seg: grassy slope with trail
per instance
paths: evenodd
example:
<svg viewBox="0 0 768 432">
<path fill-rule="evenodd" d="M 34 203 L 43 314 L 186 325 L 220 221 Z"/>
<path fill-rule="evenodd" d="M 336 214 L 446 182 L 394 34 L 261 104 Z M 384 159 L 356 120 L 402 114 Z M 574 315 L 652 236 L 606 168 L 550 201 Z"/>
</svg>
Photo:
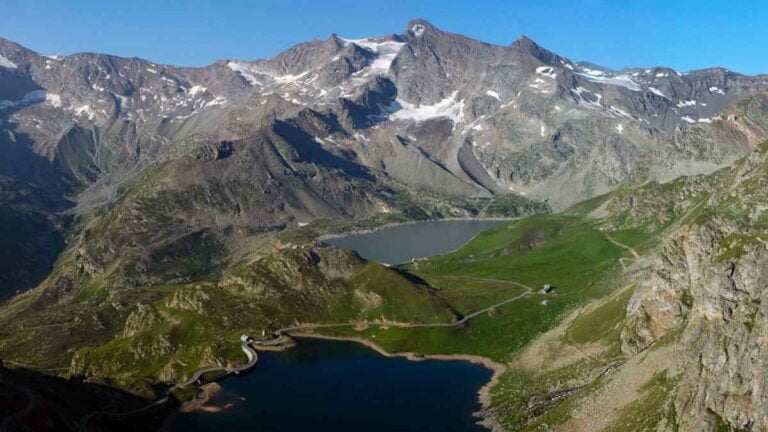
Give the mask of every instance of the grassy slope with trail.
<svg viewBox="0 0 768 432">
<path fill-rule="evenodd" d="M 427 354 L 472 354 L 484 356 L 511 366 L 492 390 L 490 414 L 504 427 L 513 430 L 548 430 L 568 419 L 572 410 L 588 396 L 598 393 L 605 384 L 603 377 L 627 359 L 620 349 L 620 336 L 628 302 L 634 290 L 634 283 L 623 271 L 638 260 L 633 251 L 643 255 L 652 251 L 666 233 L 696 218 L 715 187 L 733 174 L 726 168 L 711 175 L 682 178 L 665 184 L 651 183 L 624 186 L 609 194 L 580 203 L 560 214 L 536 215 L 482 233 L 459 250 L 403 266 L 408 271 L 427 281 L 457 312 L 465 314 L 521 292 L 524 285 L 539 289 L 544 283 L 556 286 L 552 294 L 537 293 L 473 320 L 464 327 L 445 329 L 370 328 L 362 331 L 347 329 L 322 330 L 333 335 L 367 338 L 390 352 L 419 352 Z M 644 415 L 657 420 L 669 416 L 669 405 L 657 403 L 674 388 L 674 379 L 662 374 L 639 389 L 640 398 L 619 412 L 611 427 L 618 428 L 629 419 Z M 557 334 L 542 355 L 546 358 L 538 369 L 519 365 L 522 348 L 529 347 L 549 330 Z M 563 324 L 563 319 L 576 309 L 581 311 Z M 560 364 L 558 359 L 569 355 L 575 360 Z"/>
<path fill-rule="evenodd" d="M 337 335 L 343 334 L 369 338 L 389 351 L 415 351 L 427 354 L 471 354 L 485 356 L 500 362 L 508 362 L 518 349 L 559 321 L 565 312 L 592 299 L 604 296 L 615 288 L 610 277 L 617 268 L 619 258 L 628 255 L 627 251 L 611 242 L 588 220 L 576 215 L 561 214 L 535 216 L 483 232 L 465 246 L 451 253 L 422 260 L 403 267 L 426 281 L 456 310 L 464 314 L 493 304 L 523 292 L 525 285 L 535 290 L 533 295 L 501 307 L 494 312 L 477 318 L 462 328 L 438 329 L 370 329 L 360 332 L 342 329 L 332 330 Z M 547 295 L 537 292 L 545 283 L 555 286 L 555 291 Z"/>
</svg>

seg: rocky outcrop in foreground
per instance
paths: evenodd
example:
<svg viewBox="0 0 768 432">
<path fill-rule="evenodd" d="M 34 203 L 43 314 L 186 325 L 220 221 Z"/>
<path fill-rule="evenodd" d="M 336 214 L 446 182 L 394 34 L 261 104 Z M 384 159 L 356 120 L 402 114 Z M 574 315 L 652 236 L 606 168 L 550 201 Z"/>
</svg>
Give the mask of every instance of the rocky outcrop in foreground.
<svg viewBox="0 0 768 432">
<path fill-rule="evenodd" d="M 716 426 L 727 424 L 737 429 L 768 431 L 768 346 L 765 341 L 768 336 L 768 247 L 765 242 L 764 187 L 768 174 L 763 155 L 757 152 L 731 171 L 731 181 L 717 187 L 694 223 L 679 230 L 664 242 L 649 265 L 647 277 L 642 279 L 628 307 L 626 325 L 622 334 L 623 348 L 626 352 L 641 352 L 656 344 L 674 343 L 679 345 L 682 355 L 676 360 L 672 373 L 679 378 L 674 402 L 681 430 L 710 430 Z"/>
</svg>

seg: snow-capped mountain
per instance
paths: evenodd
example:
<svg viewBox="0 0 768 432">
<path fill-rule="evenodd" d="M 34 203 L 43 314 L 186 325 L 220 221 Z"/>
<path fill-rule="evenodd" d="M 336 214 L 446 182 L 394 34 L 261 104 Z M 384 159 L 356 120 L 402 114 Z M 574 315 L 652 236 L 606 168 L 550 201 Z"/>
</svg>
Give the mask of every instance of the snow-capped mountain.
<svg viewBox="0 0 768 432">
<path fill-rule="evenodd" d="M 608 191 L 630 178 L 666 180 L 685 174 L 706 173 L 730 163 L 768 135 L 764 105 L 768 76 L 745 76 L 719 67 L 682 73 L 665 67 L 613 70 L 559 56 L 523 36 L 508 46 L 493 45 L 438 29 L 424 20 L 413 20 L 401 34 L 350 40 L 337 35 L 296 45 L 268 60 L 222 60 L 200 68 L 166 66 L 139 59 L 96 54 L 76 54 L 63 57 L 41 55 L 4 39 L 0 45 L 0 175 L 52 195 L 56 210 L 70 205 L 80 216 L 121 205 L 121 214 L 114 221 L 116 238 L 97 247 L 83 248 L 94 268 L 107 267 L 117 252 L 110 244 L 156 245 L 159 238 L 178 238 L 203 231 L 230 230 L 252 232 L 325 217 L 361 218 L 388 209 L 398 186 L 447 197 L 488 196 L 513 193 L 544 201 L 556 209 Z"/>
<path fill-rule="evenodd" d="M 55 161 L 69 144 L 80 157 L 72 179 L 83 189 L 105 176 L 119 177 L 139 164 L 149 163 L 193 136 L 213 141 L 243 139 L 273 119 L 289 119 L 307 110 L 336 118 L 340 123 L 315 139 L 323 148 L 363 166 L 375 169 L 406 183 L 444 193 L 467 195 L 514 190 L 561 206 L 603 192 L 630 176 L 641 162 L 654 171 L 682 174 L 680 166 L 710 168 L 740 152 L 729 145 L 707 155 L 669 154 L 696 143 L 679 141 L 697 126 L 729 121 L 724 111 L 768 86 L 766 76 L 749 77 L 719 68 L 681 73 L 668 68 L 634 68 L 616 71 L 558 56 L 522 36 L 509 46 L 492 45 L 439 30 L 423 20 L 410 22 L 404 34 L 353 40 L 334 35 L 325 40 L 299 44 L 270 59 L 253 61 L 223 60 L 203 68 L 182 68 L 105 55 L 77 54 L 61 58 L 36 54 L 9 41 L 0 42 L 0 106 L 5 140 L 10 131 L 30 137 L 30 152 Z M 590 181 L 573 181 L 575 163 Z M 89 143 L 71 142 L 73 132 Z M 417 165 L 423 176 L 412 176 Z M 711 140 L 711 133 L 696 139 Z"/>
</svg>

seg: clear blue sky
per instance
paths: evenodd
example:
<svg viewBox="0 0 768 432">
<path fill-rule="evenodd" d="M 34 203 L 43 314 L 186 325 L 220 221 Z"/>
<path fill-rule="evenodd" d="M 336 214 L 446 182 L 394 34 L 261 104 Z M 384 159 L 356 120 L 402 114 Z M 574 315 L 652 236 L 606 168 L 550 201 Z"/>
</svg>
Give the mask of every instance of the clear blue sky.
<svg viewBox="0 0 768 432">
<path fill-rule="evenodd" d="M 425 18 L 440 28 L 496 44 L 508 44 L 522 33 L 547 48 L 575 60 L 586 60 L 609 67 L 666 65 L 682 71 L 711 66 L 722 66 L 743 73 L 768 73 L 768 2 L 752 0 L 713 1 L 709 0 L 552 0 L 473 0 L 463 1 L 441 0 L 410 1 L 402 0 L 252 0 L 248 1 L 158 0 L 0 0 L 0 35 L 45 54 L 65 54 L 85 51 L 144 57 L 157 62 L 184 65 L 203 65 L 222 58 L 252 59 L 269 57 L 298 42 L 318 38 L 323 39 L 334 32 L 346 37 L 360 37 L 402 32 L 408 20 L 415 17 Z"/>
</svg>

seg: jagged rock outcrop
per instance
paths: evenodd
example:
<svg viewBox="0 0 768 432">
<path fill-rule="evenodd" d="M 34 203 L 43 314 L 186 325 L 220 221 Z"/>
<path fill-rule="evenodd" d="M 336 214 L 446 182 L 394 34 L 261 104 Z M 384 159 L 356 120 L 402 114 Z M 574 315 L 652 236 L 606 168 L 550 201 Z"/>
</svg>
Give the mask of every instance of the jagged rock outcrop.
<svg viewBox="0 0 768 432">
<path fill-rule="evenodd" d="M 191 288 L 193 289 L 181 289 L 174 292 L 171 296 L 167 303 L 168 308 L 192 311 L 202 314 L 205 313 L 206 303 L 212 297 L 203 290 Z"/>
<path fill-rule="evenodd" d="M 722 425 L 745 430 L 768 431 L 768 381 L 764 373 L 768 368 L 768 349 L 765 343 L 768 326 L 768 248 L 765 242 L 763 216 L 764 189 L 758 186 L 764 184 L 767 172 L 763 153 L 757 152 L 729 172 L 730 181 L 716 189 L 695 222 L 678 230 L 664 242 L 650 263 L 628 307 L 626 324 L 622 334 L 623 348 L 626 352 L 638 352 L 651 348 L 656 343 L 676 343 L 684 355 L 675 362 L 674 371 L 678 380 L 675 403 L 680 430 L 714 430 Z"/>
<path fill-rule="evenodd" d="M 765 305 L 768 299 L 768 251 L 762 245 L 749 248 L 739 259 L 719 262 L 715 259 L 718 244 L 723 238 L 705 228 L 684 233 L 667 244 L 655 265 L 650 279 L 643 282 L 628 309 L 628 323 L 622 335 L 625 349 L 634 352 L 645 349 L 665 336 L 671 337 L 671 332 L 679 332 L 676 343 L 683 345 L 687 355 L 676 367 L 680 374 L 676 403 L 681 430 L 711 430 L 718 421 L 725 421 L 734 427 L 752 430 L 768 430 L 768 398 L 765 393 L 768 386 L 764 373 L 768 368 L 768 349 L 765 345 L 766 314 Z"/>
<path fill-rule="evenodd" d="M 161 319 L 154 307 L 150 305 L 140 303 L 136 306 L 135 310 L 130 313 L 126 319 L 123 331 L 123 336 L 130 337 L 150 329 L 155 324 L 159 323 Z"/>
</svg>

